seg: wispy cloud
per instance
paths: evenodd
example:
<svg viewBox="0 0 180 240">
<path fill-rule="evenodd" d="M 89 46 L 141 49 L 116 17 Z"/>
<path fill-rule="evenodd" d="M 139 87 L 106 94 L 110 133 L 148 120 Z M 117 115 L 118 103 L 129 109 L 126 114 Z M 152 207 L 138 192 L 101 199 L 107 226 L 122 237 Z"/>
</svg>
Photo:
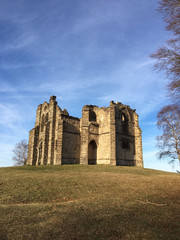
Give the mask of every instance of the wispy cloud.
<svg viewBox="0 0 180 240">
<path fill-rule="evenodd" d="M 155 126 L 156 125 L 156 121 L 146 121 L 142 123 L 144 124 L 142 125 L 147 126 Z"/>
<path fill-rule="evenodd" d="M 9 104 L 0 104 L 0 117 L 1 115 L 0 121 L 0 125 L 5 128 L 15 129 L 17 125 L 18 124 L 16 123 L 21 121 L 21 117 L 18 111 L 14 106 L 15 105 Z"/>
<path fill-rule="evenodd" d="M 17 91 L 15 87 L 14 87 L 9 83 L 7 83 L 4 79 L 0 79 L 0 92 L 16 92 Z"/>
<path fill-rule="evenodd" d="M 11 43 L 9 43 L 3 46 L 3 44 L 0 48 L 0 52 L 8 51 L 12 50 L 16 50 L 21 49 L 33 44 L 36 40 L 37 42 L 37 36 L 34 35 L 34 33 L 31 32 L 27 33 L 19 37 L 18 39 L 14 40 L 12 38 Z"/>
<path fill-rule="evenodd" d="M 140 69 L 145 67 L 148 66 L 153 66 L 153 65 L 155 62 L 155 60 L 146 60 L 146 61 L 139 63 L 135 66 L 136 69 Z"/>
<path fill-rule="evenodd" d="M 81 15 L 74 24 L 74 28 L 73 31 L 75 32 L 86 31 L 90 29 L 94 29 L 99 27 L 102 26 L 106 26 L 111 22 L 115 23 L 122 27 L 122 26 L 126 26 L 127 23 L 132 17 L 131 11 L 134 9 L 128 3 L 127 5 L 127 1 L 122 0 L 121 2 L 117 1 L 110 1 L 112 2 L 106 1 L 92 1 L 89 5 L 89 1 L 82 2 L 81 7 L 82 14 Z M 127 6 L 129 11 L 127 11 L 126 12 Z"/>
<path fill-rule="evenodd" d="M 5 143 L 13 144 L 28 135 L 28 131 L 34 126 L 36 106 L 44 101 L 48 101 L 51 94 L 56 96 L 60 106 L 64 105 L 73 116 L 81 115 L 81 108 L 83 104 L 95 104 L 101 106 L 109 106 L 110 100 L 119 101 L 137 109 L 144 132 L 143 139 L 145 143 L 146 157 L 153 157 L 152 151 L 155 151 L 152 145 L 155 144 L 147 132 L 155 128 L 154 124 L 156 112 L 165 100 L 165 93 L 163 89 L 165 82 L 162 76 L 154 74 L 150 69 L 154 62 L 149 57 L 149 52 L 162 42 L 165 37 L 160 31 L 162 24 L 154 14 L 156 6 L 156 1 L 112 0 L 93 0 L 79 1 L 69 0 L 37 1 L 8 0 L 1 1 L 0 14 L 0 29 L 1 33 L 0 44 L 0 101 L 0 119 L 1 137 L 1 147 Z M 3 152 L 4 157 L 7 152 Z M 147 119 L 148 123 L 144 124 Z"/>
<path fill-rule="evenodd" d="M 26 63 L 20 62 L 11 63 L 9 62 L 1 62 L 0 65 L 0 69 L 8 70 L 9 69 L 16 69 L 23 68 L 38 67 L 43 67 L 47 64 L 46 63 L 45 61 L 41 62 L 30 63 L 24 62 Z"/>
</svg>

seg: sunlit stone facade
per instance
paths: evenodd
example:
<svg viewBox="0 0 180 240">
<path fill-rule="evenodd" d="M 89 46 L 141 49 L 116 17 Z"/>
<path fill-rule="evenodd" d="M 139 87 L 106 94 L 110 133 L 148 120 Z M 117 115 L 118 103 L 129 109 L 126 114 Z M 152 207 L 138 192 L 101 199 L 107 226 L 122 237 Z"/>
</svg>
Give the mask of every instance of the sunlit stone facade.
<svg viewBox="0 0 180 240">
<path fill-rule="evenodd" d="M 53 165 L 70 164 L 108 164 L 126 166 L 136 166 L 143 167 L 142 143 L 141 130 L 138 123 L 138 114 L 128 106 L 118 102 L 114 103 L 112 100 L 109 107 L 99 107 L 92 105 L 85 105 L 82 110 L 82 117 L 81 119 L 70 116 L 66 109 L 62 110 L 57 104 L 55 96 L 51 96 L 49 103 L 45 102 L 39 105 L 36 114 L 36 119 L 35 126 L 29 133 L 29 138 L 28 157 L 27 164 L 34 165 L 45 165 L 49 164 Z"/>
</svg>

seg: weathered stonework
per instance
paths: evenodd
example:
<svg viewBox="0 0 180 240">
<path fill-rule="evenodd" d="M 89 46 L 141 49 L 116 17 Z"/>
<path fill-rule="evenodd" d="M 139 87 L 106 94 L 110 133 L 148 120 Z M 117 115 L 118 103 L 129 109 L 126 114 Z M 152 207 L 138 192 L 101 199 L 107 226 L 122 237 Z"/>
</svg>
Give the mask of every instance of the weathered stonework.
<svg viewBox="0 0 180 240">
<path fill-rule="evenodd" d="M 92 105 L 85 105 L 82 110 L 82 117 L 81 119 L 70 116 L 66 110 L 62 110 L 57 104 L 55 96 L 51 96 L 49 103 L 45 102 L 39 105 L 37 110 L 35 127 L 29 132 L 29 143 L 27 164 L 34 165 L 45 165 L 50 164 L 54 165 L 69 164 L 108 164 L 126 166 L 136 166 L 143 167 L 142 143 L 141 130 L 138 123 L 138 115 L 130 107 L 119 102 L 111 102 L 109 107 L 99 107 Z"/>
</svg>

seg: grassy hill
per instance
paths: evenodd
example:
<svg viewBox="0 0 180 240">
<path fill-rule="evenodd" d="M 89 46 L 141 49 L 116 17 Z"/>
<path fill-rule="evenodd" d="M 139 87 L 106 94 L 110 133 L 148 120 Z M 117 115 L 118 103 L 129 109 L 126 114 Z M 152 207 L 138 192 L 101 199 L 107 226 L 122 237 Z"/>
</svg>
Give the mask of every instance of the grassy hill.
<svg viewBox="0 0 180 240">
<path fill-rule="evenodd" d="M 20 167 L 0 168 L 0 239 L 26 240 L 41 239 L 80 240 L 87 239 L 91 240 L 95 239 L 121 239 L 125 240 L 132 239 L 147 239 L 151 240 L 156 239 L 174 240 L 179 239 L 180 233 L 180 219 L 179 215 L 180 203 L 180 175 L 147 169 L 143 169 L 132 167 L 104 166 L 65 165 L 61 166 L 41 166 L 37 167 L 29 166 Z"/>
</svg>

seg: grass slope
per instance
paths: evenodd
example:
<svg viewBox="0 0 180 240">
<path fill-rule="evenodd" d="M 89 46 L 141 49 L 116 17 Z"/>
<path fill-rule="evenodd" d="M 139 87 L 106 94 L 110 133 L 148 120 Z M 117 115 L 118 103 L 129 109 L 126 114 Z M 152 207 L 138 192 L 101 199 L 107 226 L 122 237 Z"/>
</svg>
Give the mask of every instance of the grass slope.
<svg viewBox="0 0 180 240">
<path fill-rule="evenodd" d="M 96 239 L 110 239 L 114 240 L 119 239 L 147 239 L 151 240 L 156 239 L 170 239 L 174 240 L 179 239 L 180 234 L 179 230 L 180 226 L 179 212 L 180 196 L 180 179 L 178 174 L 169 173 L 147 169 L 143 169 L 132 167 L 104 166 L 65 165 L 61 166 L 38 166 L 40 167 L 29 166 L 5 168 L 0 168 L 0 192 L 1 196 L 0 203 L 0 240 L 8 239 L 19 240 L 23 239 L 27 240 L 40 239 L 80 240 L 87 239 L 91 240 Z"/>
</svg>

